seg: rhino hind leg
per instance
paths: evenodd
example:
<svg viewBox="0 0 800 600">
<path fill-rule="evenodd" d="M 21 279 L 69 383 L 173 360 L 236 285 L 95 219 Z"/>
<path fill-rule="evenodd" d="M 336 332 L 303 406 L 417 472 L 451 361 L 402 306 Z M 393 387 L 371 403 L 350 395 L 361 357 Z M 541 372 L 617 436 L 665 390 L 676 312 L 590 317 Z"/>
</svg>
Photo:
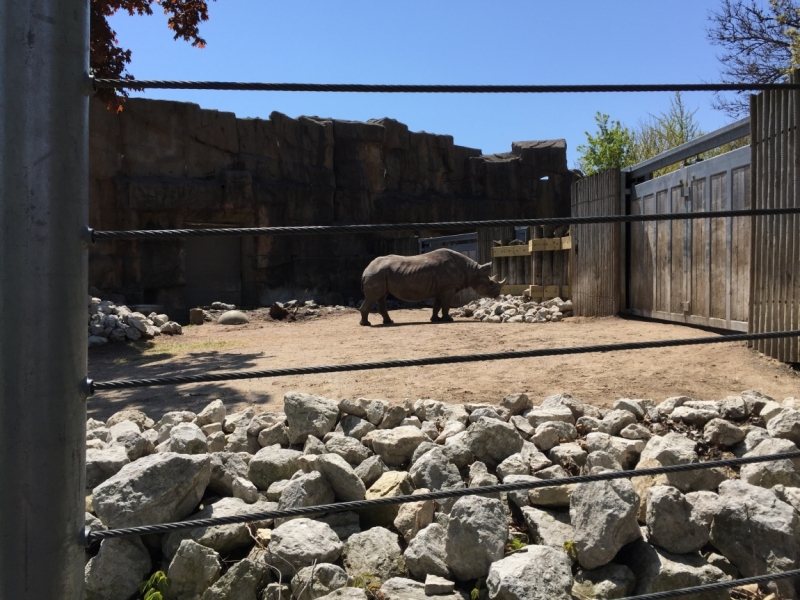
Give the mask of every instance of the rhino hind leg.
<svg viewBox="0 0 800 600">
<path fill-rule="evenodd" d="M 387 304 L 386 300 L 388 295 L 385 295 L 378 299 L 378 308 L 379 312 L 383 318 L 383 325 L 394 324 L 393 320 L 389 316 Z"/>
<path fill-rule="evenodd" d="M 438 314 L 441 308 L 441 302 L 438 296 L 434 300 L 433 312 L 430 321 L 433 322 L 441 322 L 441 319 Z"/>
<path fill-rule="evenodd" d="M 371 324 L 368 318 L 369 313 L 376 300 L 375 298 L 366 297 L 360 308 L 361 318 L 360 325 L 365 326 L 370 326 Z"/>
</svg>

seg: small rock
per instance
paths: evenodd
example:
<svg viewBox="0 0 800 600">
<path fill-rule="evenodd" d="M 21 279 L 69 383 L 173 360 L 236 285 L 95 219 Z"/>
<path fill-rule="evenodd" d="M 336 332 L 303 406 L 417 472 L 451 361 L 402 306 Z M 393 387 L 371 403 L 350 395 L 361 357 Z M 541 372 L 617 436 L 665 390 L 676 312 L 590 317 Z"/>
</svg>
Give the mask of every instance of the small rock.
<svg viewBox="0 0 800 600">
<path fill-rule="evenodd" d="M 267 490 L 273 482 L 285 479 L 290 479 L 293 474 L 300 469 L 299 460 L 302 453 L 298 451 L 273 447 L 267 447 L 260 450 L 254 455 L 249 464 L 248 477 L 260 490 Z"/>
<path fill-rule="evenodd" d="M 581 570 L 575 576 L 572 593 L 576 598 L 589 598 L 599 600 L 607 600 L 627 597 L 633 594 L 636 583 L 636 577 L 627 566 L 610 563 L 599 568 L 591 570 Z"/>
<path fill-rule="evenodd" d="M 388 471 L 388 467 L 383 462 L 379 456 L 373 456 L 365 460 L 355 468 L 355 472 L 367 488 L 371 487 L 384 473 Z"/>
<path fill-rule="evenodd" d="M 383 583 L 380 589 L 382 600 L 429 600 L 430 597 L 425 595 L 424 584 L 410 579 L 395 577 Z M 461 592 L 454 592 L 449 594 L 432 597 L 438 600 L 467 600 L 469 596 Z"/>
<path fill-rule="evenodd" d="M 259 561 L 254 561 L 246 558 L 235 564 L 210 588 L 202 595 L 201 600 L 241 600 L 253 598 L 261 586 L 262 581 L 268 577 L 267 567 Z"/>
<path fill-rule="evenodd" d="M 776 485 L 782 485 L 792 487 L 800 487 L 800 459 L 782 460 L 742 465 L 740 473 L 740 479 L 749 484 L 766 488 L 771 488 Z M 789 440 L 769 438 L 763 441 L 753 450 L 743 455 L 746 457 L 779 454 L 797 451 L 797 446 Z"/>
<path fill-rule="evenodd" d="M 570 560 L 565 553 L 546 546 L 527 546 L 516 552 L 491 564 L 486 582 L 490 598 L 506 600 L 572 600 L 571 591 L 573 583 Z"/>
<path fill-rule="evenodd" d="M 340 567 L 332 564 L 322 563 L 301 569 L 291 580 L 291 587 L 295 600 L 314 600 L 346 587 L 348 582 L 348 577 L 345 571 Z"/>
<path fill-rule="evenodd" d="M 333 453 L 338 455 L 353 466 L 357 466 L 374 454 L 356 439 L 352 437 L 340 436 L 331 438 L 325 445 L 325 449 L 327 453 Z"/>
<path fill-rule="evenodd" d="M 226 409 L 221 399 L 217 399 L 208 404 L 201 412 L 197 414 L 196 423 L 201 428 L 212 423 L 223 423 L 226 416 Z"/>
<path fill-rule="evenodd" d="M 768 421 L 767 426 L 767 430 L 772 437 L 791 440 L 795 445 L 800 445 L 800 411 L 788 408 L 785 408 L 777 415 Z"/>
<path fill-rule="evenodd" d="M 447 532 L 439 523 L 433 523 L 419 531 L 417 535 L 412 539 L 404 553 L 404 559 L 408 569 L 415 578 L 423 579 L 428 575 L 435 575 L 443 577 L 449 577 L 449 570 L 446 563 L 446 544 Z"/>
<path fill-rule="evenodd" d="M 631 424 L 622 429 L 620 433 L 620 437 L 633 440 L 648 440 L 652 435 L 650 431 L 643 425 L 637 423 L 635 424 Z"/>
<path fill-rule="evenodd" d="M 500 401 L 500 406 L 506 408 L 513 415 L 520 415 L 525 411 L 531 409 L 533 405 L 526 393 L 514 393 L 506 396 Z"/>
<path fill-rule="evenodd" d="M 406 567 L 396 534 L 382 527 L 374 527 L 366 531 L 351 536 L 345 544 L 342 553 L 343 565 L 348 574 L 354 577 L 365 573 L 369 573 L 381 581 L 406 574 Z"/>
<path fill-rule="evenodd" d="M 503 504 L 498 500 L 477 496 L 460 498 L 451 509 L 446 541 L 446 562 L 458 581 L 463 581 L 484 577 L 489 570 L 490 565 L 503 557 L 505 544 L 508 537 L 508 525 Z"/>
<path fill-rule="evenodd" d="M 433 522 L 435 508 L 435 503 L 432 499 L 427 501 L 411 502 L 400 505 L 397 516 L 394 520 L 394 526 L 400 533 L 408 543 L 423 529 Z M 418 488 L 413 494 L 428 493 L 430 490 L 423 488 Z"/>
<path fill-rule="evenodd" d="M 279 510 L 320 505 L 331 504 L 335 502 L 335 495 L 326 478 L 319 472 L 313 471 L 292 479 L 283 489 L 278 505 Z M 278 526 L 295 517 L 280 518 L 277 522 Z"/>
<path fill-rule="evenodd" d="M 648 491 L 646 520 L 648 529 L 648 541 L 676 554 L 683 554 L 697 551 L 707 544 L 709 539 L 710 521 L 706 521 L 702 516 L 692 511 L 692 507 L 681 492 L 674 487 L 664 486 L 653 486 Z"/>
<path fill-rule="evenodd" d="M 294 392 L 290 392 L 284 395 L 284 409 L 288 423 L 288 434 L 290 443 L 294 445 L 305 442 L 307 437 L 311 435 L 321 439 L 329 432 L 334 430 L 339 413 L 339 408 L 336 402 L 327 399 L 320 396 Z"/>
<path fill-rule="evenodd" d="M 372 443 L 374 452 L 389 466 L 399 466 L 409 462 L 417 446 L 427 439 L 421 430 L 410 425 L 389 430 L 380 430 Z"/>
<path fill-rule="evenodd" d="M 483 417 L 469 426 L 465 438 L 465 443 L 476 459 L 484 463 L 491 468 L 495 467 L 508 457 L 520 451 L 524 441 L 513 425 L 493 419 Z"/>
<path fill-rule="evenodd" d="M 546 545 L 563 551 L 566 542 L 574 540 L 575 533 L 570 523 L 570 515 L 566 512 L 539 509 L 532 507 L 523 507 L 521 511 L 528 529 L 528 538 L 530 543 L 540 545 Z"/>
<path fill-rule="evenodd" d="M 366 492 L 365 496 L 367 500 L 405 495 L 411 495 L 414 489 L 413 483 L 408 473 L 400 471 L 388 471 L 381 476 Z M 359 511 L 364 529 L 376 526 L 391 527 L 399 509 L 398 505 L 375 506 Z"/>
<path fill-rule="evenodd" d="M 167 576 L 170 582 L 170 596 L 178 600 L 192 600 L 204 592 L 219 579 L 221 571 L 221 563 L 218 553 L 190 539 L 182 541 L 170 563 L 167 572 Z"/>
<path fill-rule="evenodd" d="M 741 396 L 728 396 L 721 403 L 720 410 L 720 414 L 722 418 L 736 421 L 744 419 L 749 415 L 749 413 L 747 405 Z"/>
<path fill-rule="evenodd" d="M 260 497 L 256 486 L 249 481 L 249 480 L 242 477 L 235 477 L 232 483 L 232 487 L 233 497 L 240 499 L 249 504 L 252 504 L 258 501 Z"/>
<path fill-rule="evenodd" d="M 720 418 L 714 418 L 707 422 L 704 428 L 704 440 L 709 444 L 723 447 L 725 448 L 733 446 L 745 439 L 745 432 L 740 428 L 725 420 Z"/>
<path fill-rule="evenodd" d="M 360 441 L 364 435 L 376 429 L 375 425 L 374 425 L 365 419 L 352 415 L 347 415 L 339 421 L 335 429 L 335 431 L 344 433 L 346 436 L 354 438 Z"/>
<path fill-rule="evenodd" d="M 169 447 L 169 451 L 182 454 L 203 454 L 208 452 L 207 439 L 198 426 L 192 423 L 181 423 L 176 425 L 170 430 Z"/>
<path fill-rule="evenodd" d="M 133 597 L 137 593 L 140 582 L 145 579 L 152 569 L 152 563 L 149 553 L 138 536 L 107 539 L 102 541 L 98 554 L 89 560 L 84 569 L 85 591 L 87 600 L 116 600 Z"/>
<path fill-rule="evenodd" d="M 299 518 L 284 523 L 273 530 L 268 548 L 271 555 L 270 562 L 285 578 L 291 577 L 296 572 L 315 563 L 334 563 L 340 557 L 343 545 L 336 534 L 329 525 L 311 519 Z"/>
<path fill-rule="evenodd" d="M 339 455 L 330 453 L 318 456 L 314 468 L 321 473 L 332 489 L 336 500 L 345 502 L 365 499 L 366 489 L 365 485 L 345 459 Z"/>
<path fill-rule="evenodd" d="M 639 498 L 629 480 L 615 480 L 577 484 L 571 497 L 570 506 L 571 522 L 575 530 L 575 543 L 580 564 L 586 569 L 594 569 L 611 561 L 619 550 L 625 545 L 640 538 L 641 534 L 637 521 L 637 514 L 639 507 Z"/>
</svg>

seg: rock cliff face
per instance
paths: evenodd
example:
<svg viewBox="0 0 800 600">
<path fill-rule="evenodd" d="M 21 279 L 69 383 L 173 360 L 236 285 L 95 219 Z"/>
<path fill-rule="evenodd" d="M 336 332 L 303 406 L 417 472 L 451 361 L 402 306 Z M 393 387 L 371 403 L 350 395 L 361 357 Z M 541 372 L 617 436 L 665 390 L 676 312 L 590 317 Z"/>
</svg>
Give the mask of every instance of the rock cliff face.
<svg viewBox="0 0 800 600">
<path fill-rule="evenodd" d="M 207 110 L 190 103 L 131 99 L 121 114 L 108 113 L 98 101 L 91 104 L 90 223 L 96 229 L 184 228 L 191 227 L 356 224 L 569 216 L 569 189 L 574 177 L 567 167 L 564 140 L 513 143 L 511 153 L 484 156 L 477 150 L 454 145 L 452 136 L 410 132 L 406 125 L 387 118 L 363 123 L 308 117 L 293 119 L 276 112 L 267 119 L 240 119 L 231 113 Z M 90 283 L 98 288 L 125 294 L 129 303 L 157 303 L 176 316 L 194 306 L 217 300 L 255 306 L 285 297 L 324 297 L 340 302 L 360 298 L 360 274 L 373 257 L 386 253 L 417 254 L 417 237 L 433 235 L 433 231 L 409 231 L 383 234 L 280 237 L 222 238 L 156 242 L 97 242 L 90 253 Z"/>
</svg>

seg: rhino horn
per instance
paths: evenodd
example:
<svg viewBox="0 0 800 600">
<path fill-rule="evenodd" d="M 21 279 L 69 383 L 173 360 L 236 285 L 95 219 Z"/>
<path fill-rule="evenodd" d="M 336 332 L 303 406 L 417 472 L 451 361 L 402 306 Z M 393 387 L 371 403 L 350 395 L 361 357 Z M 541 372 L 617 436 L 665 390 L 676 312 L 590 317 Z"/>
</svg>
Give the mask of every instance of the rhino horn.
<svg viewBox="0 0 800 600">
<path fill-rule="evenodd" d="M 493 275 L 489 277 L 490 280 L 496 282 L 497 280 L 497 276 L 495 275 Z"/>
<path fill-rule="evenodd" d="M 501 285 L 505 284 L 505 283 L 507 280 L 507 278 L 504 278 L 504 279 L 498 282 Z"/>
</svg>

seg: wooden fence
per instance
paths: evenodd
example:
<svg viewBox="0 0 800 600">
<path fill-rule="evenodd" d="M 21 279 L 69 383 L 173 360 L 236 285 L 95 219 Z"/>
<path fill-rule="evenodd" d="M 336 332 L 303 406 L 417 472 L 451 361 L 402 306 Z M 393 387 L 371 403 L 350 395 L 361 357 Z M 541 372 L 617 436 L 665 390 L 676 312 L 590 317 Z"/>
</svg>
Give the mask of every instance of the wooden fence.
<svg viewBox="0 0 800 600">
<path fill-rule="evenodd" d="M 778 216 L 752 218 L 752 276 L 750 281 L 749 332 L 755 333 L 798 329 L 800 324 L 800 219 L 797 215 L 782 215 Z M 764 92 L 751 98 L 751 141 L 752 163 L 751 193 L 754 208 L 798 207 L 797 163 L 800 159 L 797 128 L 800 117 L 800 97 L 797 91 L 780 90 Z M 754 347 L 769 356 L 788 363 L 800 363 L 800 351 L 797 337 L 778 340 L 755 341 Z M 796 71 L 791 78 L 792 83 L 797 83 L 799 79 Z"/>
<path fill-rule="evenodd" d="M 492 251 L 493 274 L 506 281 L 502 293 L 517 295 L 525 294 L 536 300 L 558 297 L 565 299 L 571 297 L 570 285 L 569 258 L 568 253 L 571 246 L 571 240 L 565 227 L 558 228 L 537 226 L 529 229 L 529 241 L 514 244 L 505 240 L 494 240 Z"/>
<path fill-rule="evenodd" d="M 587 224 L 573 226 L 571 258 L 573 311 L 576 316 L 612 316 L 619 313 L 621 296 L 620 283 L 621 260 L 620 251 L 620 224 Z M 619 214 L 620 184 L 621 180 L 619 169 L 610 169 L 577 181 L 572 186 L 572 216 L 598 216 Z"/>
</svg>

